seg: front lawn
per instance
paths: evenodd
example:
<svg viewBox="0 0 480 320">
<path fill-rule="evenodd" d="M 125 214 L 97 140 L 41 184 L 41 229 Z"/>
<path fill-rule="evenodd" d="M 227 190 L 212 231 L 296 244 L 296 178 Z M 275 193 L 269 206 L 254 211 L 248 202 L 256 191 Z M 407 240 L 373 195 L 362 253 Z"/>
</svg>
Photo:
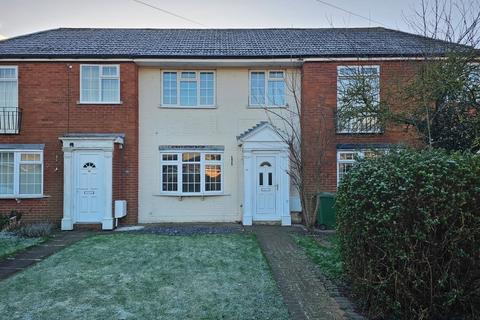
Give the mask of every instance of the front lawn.
<svg viewBox="0 0 480 320">
<path fill-rule="evenodd" d="M 41 238 L 24 238 L 16 236 L 10 233 L 0 232 L 0 259 L 1 259 L 16 252 L 27 248 L 40 243 L 44 240 Z"/>
<path fill-rule="evenodd" d="M 74 244 L 25 271 L 0 283 L 0 314 L 9 319 L 198 319 L 288 319 L 288 313 L 268 266 L 254 237 L 242 234 L 181 236 L 167 236 L 139 234 L 113 234 L 95 236 Z"/>
<path fill-rule="evenodd" d="M 333 279 L 339 279 L 343 276 L 343 272 L 341 258 L 336 237 L 333 235 L 325 236 L 320 242 L 311 236 L 305 235 L 296 235 L 295 238 L 296 242 L 302 247 L 313 262 L 317 264 L 326 275 Z"/>
</svg>

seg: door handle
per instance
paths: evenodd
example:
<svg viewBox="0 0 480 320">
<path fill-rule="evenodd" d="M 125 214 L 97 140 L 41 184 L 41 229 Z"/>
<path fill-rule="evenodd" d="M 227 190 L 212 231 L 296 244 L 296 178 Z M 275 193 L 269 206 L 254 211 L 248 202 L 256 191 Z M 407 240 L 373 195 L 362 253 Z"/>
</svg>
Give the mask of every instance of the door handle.
<svg viewBox="0 0 480 320">
<path fill-rule="evenodd" d="M 276 189 L 278 192 L 279 189 L 279 185 L 277 183 L 276 185 Z"/>
</svg>

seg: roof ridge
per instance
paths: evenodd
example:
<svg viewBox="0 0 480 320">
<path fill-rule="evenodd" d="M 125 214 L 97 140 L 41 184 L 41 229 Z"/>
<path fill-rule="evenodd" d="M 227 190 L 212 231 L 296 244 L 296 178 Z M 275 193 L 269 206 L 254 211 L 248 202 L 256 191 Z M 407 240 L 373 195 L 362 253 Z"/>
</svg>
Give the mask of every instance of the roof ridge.
<svg viewBox="0 0 480 320">
<path fill-rule="evenodd" d="M 155 31 L 159 30 L 178 31 L 231 31 L 260 30 L 369 30 L 382 29 L 395 31 L 397 30 L 385 28 L 378 26 L 372 27 L 271 27 L 249 28 L 230 28 L 232 27 L 224 28 L 162 28 L 122 27 L 60 27 L 52 29 L 49 29 L 38 32 L 27 34 L 24 36 L 44 32 L 62 30 L 151 30 Z"/>
</svg>

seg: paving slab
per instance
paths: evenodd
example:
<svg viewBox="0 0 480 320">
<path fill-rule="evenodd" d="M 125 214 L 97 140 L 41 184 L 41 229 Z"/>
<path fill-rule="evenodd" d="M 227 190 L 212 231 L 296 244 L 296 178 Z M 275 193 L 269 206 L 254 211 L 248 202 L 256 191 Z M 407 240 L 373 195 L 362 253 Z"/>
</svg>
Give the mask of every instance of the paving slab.
<svg viewBox="0 0 480 320">
<path fill-rule="evenodd" d="M 59 232 L 46 242 L 29 248 L 25 250 L 12 255 L 4 259 L 0 260 L 0 280 L 6 279 L 16 273 L 25 269 L 72 244 L 94 234 L 91 232 L 85 232 L 72 231 L 68 232 Z"/>
</svg>

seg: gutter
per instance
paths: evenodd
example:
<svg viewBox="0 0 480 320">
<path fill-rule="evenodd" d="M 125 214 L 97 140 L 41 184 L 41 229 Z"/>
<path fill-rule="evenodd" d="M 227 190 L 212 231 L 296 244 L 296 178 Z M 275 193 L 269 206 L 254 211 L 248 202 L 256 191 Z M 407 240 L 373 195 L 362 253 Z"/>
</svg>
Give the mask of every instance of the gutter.
<svg viewBox="0 0 480 320">
<path fill-rule="evenodd" d="M 10 57 L 2 58 L 0 54 L 0 62 L 132 62 L 140 66 L 148 66 L 187 67 L 209 67 L 213 66 L 238 67 L 252 66 L 295 67 L 300 67 L 306 62 L 344 62 L 367 61 L 421 61 L 427 58 L 423 56 L 393 56 L 347 57 L 320 57 L 272 58 L 184 58 L 180 57 L 162 58 L 116 58 L 96 57 L 84 58 L 80 57 L 64 58 L 22 58 Z M 435 58 L 429 57 L 426 59 L 444 59 L 448 58 L 439 56 Z"/>
</svg>

